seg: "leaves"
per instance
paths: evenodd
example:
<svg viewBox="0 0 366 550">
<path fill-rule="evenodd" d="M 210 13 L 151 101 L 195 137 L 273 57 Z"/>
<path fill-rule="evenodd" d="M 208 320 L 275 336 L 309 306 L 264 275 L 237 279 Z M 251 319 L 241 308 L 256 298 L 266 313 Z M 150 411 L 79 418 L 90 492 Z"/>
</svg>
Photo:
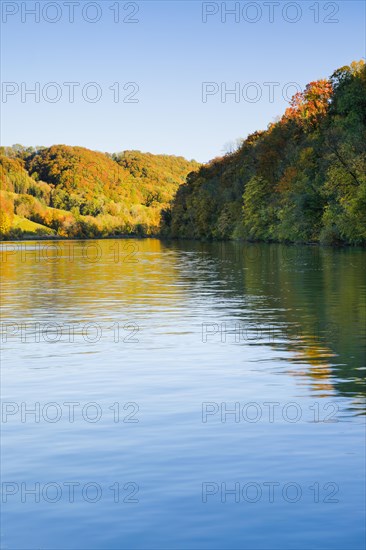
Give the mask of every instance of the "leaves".
<svg viewBox="0 0 366 550">
<path fill-rule="evenodd" d="M 14 203 L 16 214 L 21 217 L 53 229 L 61 236 L 70 237 L 94 237 L 132 233 L 141 234 L 156 234 L 159 230 L 162 209 L 167 208 L 177 189 L 185 180 L 188 173 L 199 166 L 196 162 L 173 156 L 145 154 L 138 151 L 127 151 L 119 154 L 109 155 L 79 147 L 71 147 L 63 145 L 56 145 L 49 148 L 27 149 L 19 145 L 14 148 L 3 148 L 0 160 L 2 187 L 7 193 L 8 199 Z"/>
<path fill-rule="evenodd" d="M 255 132 L 247 138 L 238 150 L 219 159 L 215 159 L 190 176 L 188 182 L 178 190 L 165 228 L 173 236 L 219 239 L 239 238 L 286 242 L 322 242 L 328 244 L 366 245 L 366 70 L 364 61 L 360 61 L 339 69 L 330 78 L 311 82 L 304 91 L 294 96 L 289 107 L 279 122 L 270 124 L 266 132 Z"/>
</svg>

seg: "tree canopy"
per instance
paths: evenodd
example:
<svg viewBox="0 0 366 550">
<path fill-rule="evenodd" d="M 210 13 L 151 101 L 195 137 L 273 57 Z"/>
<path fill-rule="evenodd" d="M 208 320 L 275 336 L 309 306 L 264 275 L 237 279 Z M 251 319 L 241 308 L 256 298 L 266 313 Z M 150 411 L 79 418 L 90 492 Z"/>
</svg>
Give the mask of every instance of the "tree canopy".
<svg viewBox="0 0 366 550">
<path fill-rule="evenodd" d="M 91 237 L 128 234 L 153 235 L 159 231 L 161 211 L 169 205 L 179 185 L 184 182 L 188 173 L 199 167 L 198 163 L 179 157 L 164 155 L 154 155 L 137 151 L 128 151 L 110 155 L 80 147 L 57 145 L 47 148 L 26 148 L 18 145 L 0 149 L 0 163 L 2 187 L 2 207 L 3 213 L 0 231 L 3 237 L 17 237 L 29 230 L 29 221 L 39 225 L 33 227 L 37 234 L 53 234 L 65 237 Z"/>
<path fill-rule="evenodd" d="M 170 213 L 165 215 L 164 232 L 174 237 L 209 239 L 240 239 L 285 242 L 319 242 L 327 244 L 366 245 L 366 70 L 364 61 L 359 61 L 339 69 L 328 79 L 311 82 L 302 93 L 296 93 L 280 121 L 269 125 L 267 130 L 250 135 L 237 150 L 203 166 L 188 178 L 186 184 L 179 188 Z"/>
</svg>

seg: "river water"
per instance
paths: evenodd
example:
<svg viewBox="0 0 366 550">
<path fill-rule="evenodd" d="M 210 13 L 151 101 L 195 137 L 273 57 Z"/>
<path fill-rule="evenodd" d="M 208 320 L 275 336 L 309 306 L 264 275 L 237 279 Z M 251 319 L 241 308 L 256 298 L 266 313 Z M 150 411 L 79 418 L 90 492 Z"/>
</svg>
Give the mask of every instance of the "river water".
<svg viewBox="0 0 366 550">
<path fill-rule="evenodd" d="M 119 240 L 7 243 L 2 244 L 2 547 L 6 549 L 297 549 L 361 549 L 365 547 L 365 483 L 366 250 L 225 243 L 170 242 L 131 239 Z"/>
</svg>

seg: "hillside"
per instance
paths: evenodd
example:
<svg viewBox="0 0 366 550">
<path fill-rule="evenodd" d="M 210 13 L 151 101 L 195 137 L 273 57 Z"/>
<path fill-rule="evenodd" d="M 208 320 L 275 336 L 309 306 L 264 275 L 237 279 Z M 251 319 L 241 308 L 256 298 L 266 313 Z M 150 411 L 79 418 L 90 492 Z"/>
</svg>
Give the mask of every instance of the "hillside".
<svg viewBox="0 0 366 550">
<path fill-rule="evenodd" d="M 297 93 L 279 122 L 269 124 L 267 130 L 253 133 L 233 152 L 203 165 L 179 157 L 128 151 L 112 154 L 106 154 L 79 147 L 57 145 L 47 148 L 26 148 L 18 146 L 0 148 L 1 192 L 0 233 L 3 238 L 20 238 L 30 234 L 69 237 L 96 237 L 126 235 L 161 235 L 176 238 L 211 239 L 221 240 L 238 239 L 253 241 L 366 245 L 366 69 L 364 61 L 337 69 L 329 78 L 311 82 L 302 93 Z"/>
<path fill-rule="evenodd" d="M 180 157 L 142 153 L 138 151 L 126 151 L 119 154 L 109 155 L 79 147 L 56 145 L 51 147 L 34 149 L 18 146 L 0 149 L 1 189 L 1 208 L 0 231 L 4 238 L 17 238 L 25 234 L 46 235 L 53 234 L 65 237 L 92 237 L 127 234 L 148 235 L 156 234 L 159 229 L 162 209 L 166 209 L 179 187 L 185 180 L 188 173 L 199 167 L 198 163 Z"/>
<path fill-rule="evenodd" d="M 187 183 L 179 188 L 171 210 L 164 213 L 164 233 L 173 237 L 204 239 L 232 239 L 239 238 L 253 241 L 300 242 L 320 242 L 326 244 L 366 245 L 366 64 L 362 61 L 339 69 L 328 79 L 311 82 L 302 93 L 296 94 L 282 118 L 277 122 L 269 125 L 267 130 L 250 135 L 234 153 L 215 159 L 188 177 Z"/>
</svg>

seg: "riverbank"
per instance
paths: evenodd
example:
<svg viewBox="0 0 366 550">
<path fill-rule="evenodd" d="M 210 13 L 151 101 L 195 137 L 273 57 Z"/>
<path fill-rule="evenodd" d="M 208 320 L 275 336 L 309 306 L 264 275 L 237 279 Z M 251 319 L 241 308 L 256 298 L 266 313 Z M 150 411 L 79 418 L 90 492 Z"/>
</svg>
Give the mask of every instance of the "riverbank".
<svg viewBox="0 0 366 550">
<path fill-rule="evenodd" d="M 165 235 L 148 235 L 144 236 L 138 235 L 124 234 L 126 235 L 95 236 L 77 236 L 73 237 L 55 236 L 50 235 L 46 236 L 37 236 L 29 235 L 18 238 L 0 239 L 0 244 L 28 242 L 61 242 L 119 240 L 147 240 L 156 239 L 165 242 L 186 242 L 209 243 L 229 243 L 245 245 L 281 245 L 295 247 L 301 246 L 340 249 L 338 248 L 362 249 L 366 249 L 366 245 L 355 245 L 347 243 L 334 243 L 330 244 L 311 241 L 306 242 L 276 241 L 268 241 L 237 239 L 196 239 L 189 237 L 169 237 Z"/>
</svg>

